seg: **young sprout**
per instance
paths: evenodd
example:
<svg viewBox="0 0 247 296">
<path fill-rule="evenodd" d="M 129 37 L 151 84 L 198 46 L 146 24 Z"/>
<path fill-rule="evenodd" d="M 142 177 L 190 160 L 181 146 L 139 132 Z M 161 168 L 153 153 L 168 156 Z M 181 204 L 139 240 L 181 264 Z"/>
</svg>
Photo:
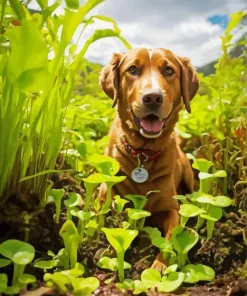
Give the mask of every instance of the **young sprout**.
<svg viewBox="0 0 247 296">
<path fill-rule="evenodd" d="M 187 260 L 188 251 L 198 242 L 199 236 L 197 232 L 189 228 L 179 225 L 173 229 L 170 240 L 174 248 L 177 252 L 177 260 L 179 268 L 182 268 L 185 264 Z"/>
<path fill-rule="evenodd" d="M 165 238 L 160 236 L 156 236 L 151 239 L 152 244 L 158 248 L 159 248 L 163 255 L 163 259 L 166 260 L 170 258 L 171 257 L 175 257 L 176 255 L 173 249 L 173 247 L 171 243 L 168 239 Z"/>
<path fill-rule="evenodd" d="M 118 266 L 118 274 L 120 282 L 123 282 L 124 278 L 124 255 L 126 250 L 127 250 L 134 239 L 138 234 L 138 230 L 131 230 L 119 228 L 112 229 L 106 228 L 102 228 L 102 230 L 106 235 L 108 241 L 115 250 L 117 254 Z"/>
<path fill-rule="evenodd" d="M 226 172 L 223 170 L 221 170 L 216 172 L 212 174 L 211 174 L 204 172 L 200 172 L 198 176 L 200 180 L 200 188 L 199 190 L 200 194 L 206 193 L 205 194 L 209 193 L 211 187 L 211 183 L 217 178 L 223 178 L 227 176 Z"/>
<path fill-rule="evenodd" d="M 200 225 L 196 225 L 199 227 L 202 226 L 202 225 L 206 218 L 207 222 L 207 237 L 208 239 L 212 237 L 215 222 L 219 220 L 222 216 L 222 210 L 221 208 L 230 206 L 232 204 L 232 200 L 228 197 L 224 196 L 218 196 L 214 197 L 214 196 L 207 194 L 205 194 L 200 196 L 195 200 L 199 203 L 202 203 L 208 212 L 200 214 L 200 218 L 202 222 Z"/>
<path fill-rule="evenodd" d="M 34 258 L 35 254 L 35 250 L 33 246 L 25 242 L 13 239 L 10 239 L 0 244 L 0 254 L 5 257 L 12 261 L 14 265 L 14 269 L 12 281 L 12 286 L 18 286 L 20 278 L 21 280 L 24 273 L 25 266 L 30 263 L 31 263 Z"/>
<path fill-rule="evenodd" d="M 81 241 L 82 240 L 84 235 L 85 225 L 95 214 L 94 212 L 87 212 L 83 210 L 75 211 L 77 210 L 71 210 L 71 215 L 77 217 L 79 220 L 78 224 L 77 229 L 78 232 L 81 237 Z"/>
<path fill-rule="evenodd" d="M 134 208 L 140 210 L 142 210 L 147 202 L 147 200 L 148 200 L 146 196 L 140 195 L 125 195 L 125 198 L 133 202 Z"/>
<path fill-rule="evenodd" d="M 108 156 L 96 154 L 95 154 L 90 157 L 89 161 L 93 163 L 99 173 L 101 173 L 105 175 L 114 176 L 118 172 L 120 167 L 119 163 L 115 159 Z"/>
<path fill-rule="evenodd" d="M 183 272 L 185 276 L 184 281 L 186 283 L 192 284 L 201 281 L 211 281 L 215 278 L 215 274 L 214 270 L 210 267 L 205 265 L 200 264 L 192 265 L 194 264 L 191 264 L 184 266 L 181 271 Z"/>
<path fill-rule="evenodd" d="M 104 269 L 108 269 L 112 271 L 117 271 L 118 269 L 118 262 L 117 258 L 103 257 L 98 261 L 97 265 L 101 268 Z M 131 268 L 131 265 L 128 263 L 124 261 L 124 269 L 128 269 Z"/>
<path fill-rule="evenodd" d="M 134 229 L 143 229 L 144 224 L 145 222 L 145 218 L 149 216 L 151 216 L 151 214 L 150 212 L 138 209 L 127 208 L 126 210 L 128 213 L 129 220 L 128 223 L 129 223 L 131 228 Z M 140 220 L 139 226 L 138 228 L 136 224 L 138 220 Z"/>
<path fill-rule="evenodd" d="M 69 197 L 68 199 L 64 201 L 64 203 L 67 209 L 67 220 L 71 220 L 72 216 L 70 212 L 78 206 L 81 206 L 82 204 L 82 199 L 81 195 L 75 192 L 71 192 L 69 193 Z"/>
<path fill-rule="evenodd" d="M 81 241 L 81 236 L 79 235 L 77 230 L 74 224 L 71 220 L 67 220 L 63 225 L 61 229 L 60 230 L 59 235 L 63 238 L 64 246 L 65 244 L 65 249 L 69 258 L 70 262 L 70 268 L 74 268 L 77 262 L 77 251 L 79 244 Z"/>
<path fill-rule="evenodd" d="M 51 189 L 48 194 L 48 202 L 53 201 L 55 202 L 56 210 L 55 222 L 58 223 L 60 218 L 61 205 L 62 199 L 65 193 L 65 190 L 63 189 Z"/>
<path fill-rule="evenodd" d="M 194 217 L 207 212 L 206 211 L 206 210 L 200 208 L 192 204 L 182 204 L 180 207 L 180 208 L 179 212 L 181 216 L 180 220 L 180 224 L 183 226 L 185 226 L 187 222 L 190 217 Z"/>
<path fill-rule="evenodd" d="M 117 213 L 121 213 L 122 212 L 125 205 L 125 204 L 129 202 L 128 200 L 124 199 L 122 199 L 119 195 L 115 195 L 117 196 L 114 196 L 114 209 L 115 209 Z"/>
<path fill-rule="evenodd" d="M 209 161 L 205 159 L 201 158 L 202 159 L 194 159 L 192 166 L 195 169 L 200 170 L 198 171 L 203 172 L 207 173 L 209 169 L 209 168 L 213 166 L 213 162 Z"/>
<path fill-rule="evenodd" d="M 153 289 L 157 288 L 159 292 L 164 292 L 166 293 L 171 292 L 177 289 L 183 282 L 184 278 L 184 274 L 181 272 L 172 271 L 172 269 L 168 270 L 168 271 L 161 279 L 161 275 L 159 271 L 152 269 L 147 269 L 142 272 L 141 276 L 141 280 L 144 285 L 146 289 L 150 289 L 155 290 Z"/>
</svg>

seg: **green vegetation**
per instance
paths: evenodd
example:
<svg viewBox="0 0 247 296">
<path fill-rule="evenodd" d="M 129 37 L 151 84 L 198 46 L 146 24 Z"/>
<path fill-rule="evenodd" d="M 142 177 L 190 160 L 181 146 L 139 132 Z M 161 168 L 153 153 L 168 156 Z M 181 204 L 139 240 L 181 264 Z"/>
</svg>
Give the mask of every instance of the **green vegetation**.
<svg viewBox="0 0 247 296">
<path fill-rule="evenodd" d="M 183 148 L 193 163 L 192 167 L 198 172 L 198 186 L 192 194 L 174 196 L 180 203 L 180 225 L 173 230 L 170 240 L 165 239 L 157 228 L 145 227 L 145 220 L 151 214 L 144 210 L 150 191 L 144 196 L 128 194 L 124 196 L 112 196 L 112 187 L 126 178 L 117 174 L 120 168 L 117 161 L 102 155 L 108 141 L 107 134 L 114 115 L 111 100 L 99 89 L 98 80 L 101 65 L 91 63 L 83 58 L 91 44 L 101 38 L 117 37 L 130 49 L 128 42 L 124 40 L 116 23 L 111 18 L 100 15 L 87 16 L 102 0 L 88 0 L 80 8 L 78 0 L 65 1 L 65 15 L 53 14 L 60 2 L 50 5 L 44 0 L 37 1 L 42 11 L 33 14 L 18 0 L 3 0 L 0 4 L 1 21 L 0 56 L 0 141 L 2 145 L 0 151 L 0 225 L 1 229 L 0 254 L 0 295 L 16 295 L 20 290 L 37 289 L 41 280 L 48 288 L 75 295 L 90 295 L 104 284 L 117 283 L 117 287 L 123 291 L 130 289 L 135 294 L 156 290 L 167 293 L 174 291 L 184 283 L 191 284 L 214 280 L 217 275 L 210 265 L 190 257 L 198 251 L 198 244 L 216 246 L 214 239 L 218 233 L 215 225 L 221 221 L 224 230 L 227 213 L 235 206 L 241 203 L 238 199 L 247 183 L 247 165 L 246 161 L 247 145 L 247 94 L 246 51 L 233 58 L 229 52 L 232 46 L 233 32 L 246 17 L 246 12 L 234 13 L 222 39 L 222 55 L 215 66 L 215 74 L 204 76 L 200 73 L 201 87 L 199 93 L 192 101 L 192 114 L 181 110 L 177 130 L 183 140 Z M 146 244 L 141 251 L 142 263 L 152 254 L 145 255 L 145 249 L 152 248 L 162 253 L 167 265 L 163 274 L 146 266 L 139 270 L 138 279 L 131 279 L 131 272 L 136 267 L 135 256 L 129 256 L 137 245 L 145 240 Z M 77 29 L 81 27 L 81 33 L 97 19 L 109 23 L 109 29 L 95 30 L 91 37 L 80 47 L 73 37 Z M 246 233 L 237 231 L 232 225 L 233 235 L 238 235 L 239 251 L 246 240 Z M 103 182 L 106 186 L 106 199 L 103 203 L 99 198 L 97 188 Z M 110 274 L 106 280 L 99 279 L 95 274 L 96 266 Z M 89 255 L 94 244 L 99 250 L 94 249 L 93 263 L 81 254 L 86 251 Z M 245 217 L 244 211 L 236 211 L 238 219 Z M 51 237 L 47 237 L 46 230 L 52 228 Z M 229 251 L 226 247 L 221 253 L 227 256 Z M 247 45 L 247 40 L 241 40 L 242 47 Z M 39 247 L 39 236 L 45 239 Z M 24 273 L 27 266 L 32 274 Z"/>
</svg>

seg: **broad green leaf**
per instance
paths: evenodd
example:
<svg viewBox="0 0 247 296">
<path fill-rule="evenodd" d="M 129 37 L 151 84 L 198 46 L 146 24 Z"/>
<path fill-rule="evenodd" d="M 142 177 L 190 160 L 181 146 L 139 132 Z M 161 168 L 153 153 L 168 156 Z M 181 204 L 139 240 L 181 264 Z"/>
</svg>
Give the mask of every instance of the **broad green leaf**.
<svg viewBox="0 0 247 296">
<path fill-rule="evenodd" d="M 128 213 L 129 218 L 133 219 L 131 220 L 136 220 L 146 217 L 151 216 L 151 213 L 147 211 L 143 210 L 128 208 L 126 210 Z"/>
<path fill-rule="evenodd" d="M 2 258 L 0 258 L 0 268 L 2 268 L 9 265 L 11 262 L 11 260 Z"/>
<path fill-rule="evenodd" d="M 226 171 L 222 170 L 220 170 L 213 174 L 215 177 L 219 177 L 222 178 L 227 176 L 227 175 Z"/>
<path fill-rule="evenodd" d="M 175 250 L 183 254 L 187 254 L 190 249 L 198 242 L 199 236 L 197 232 L 190 228 L 179 226 L 176 226 L 172 232 L 170 240 Z"/>
<path fill-rule="evenodd" d="M 0 244 L 0 254 L 9 259 L 15 263 L 21 265 L 26 265 L 32 262 L 33 258 L 34 260 L 35 251 L 34 247 L 28 243 L 13 239 L 10 239 Z"/>
<path fill-rule="evenodd" d="M 8 281 L 7 275 L 3 273 L 1 273 L 0 276 L 0 293 L 4 292 L 6 290 Z"/>
<path fill-rule="evenodd" d="M 160 292 L 164 292 L 166 293 L 174 291 L 183 283 L 184 279 L 184 273 L 182 272 L 170 272 L 167 277 L 163 277 L 161 283 L 159 283 L 157 287 Z"/>
<path fill-rule="evenodd" d="M 102 257 L 98 262 L 97 265 L 101 268 L 106 269 L 110 269 L 112 271 L 117 271 L 118 269 L 118 263 L 117 258 Z M 127 262 L 124 261 L 124 269 L 128 269 L 131 268 L 131 265 Z"/>
<path fill-rule="evenodd" d="M 34 263 L 34 267 L 42 269 L 50 269 L 55 267 L 57 262 L 57 260 L 39 260 L 41 261 L 37 261 Z"/>
<path fill-rule="evenodd" d="M 89 161 L 93 163 L 96 168 L 98 172 L 106 175 L 113 176 L 118 172 L 120 167 L 118 162 L 114 159 L 108 156 L 96 154 L 95 154 L 90 157 Z"/>
<path fill-rule="evenodd" d="M 161 280 L 161 276 L 160 272 L 154 269 L 148 268 L 150 269 L 146 269 L 142 272 L 141 277 L 142 282 L 144 283 L 147 288 L 152 288 L 156 286 Z"/>
<path fill-rule="evenodd" d="M 205 265 L 200 264 L 192 265 L 194 264 L 189 264 L 182 268 L 182 272 L 183 272 L 185 276 L 184 281 L 186 283 L 196 283 L 199 281 L 211 281 L 215 278 L 215 274 L 214 270 L 210 267 Z"/>
<path fill-rule="evenodd" d="M 73 296 L 91 295 L 95 290 L 99 287 L 100 283 L 98 279 L 94 277 L 89 277 L 87 278 L 82 278 L 72 279 L 73 292 Z"/>
<path fill-rule="evenodd" d="M 209 169 L 209 168 L 213 166 L 213 162 L 209 161 L 205 159 L 195 159 L 192 165 L 193 168 L 199 170 L 200 172 L 204 172 L 207 173 Z"/>
<path fill-rule="evenodd" d="M 148 200 L 146 196 L 140 195 L 134 195 L 128 194 L 130 195 L 125 195 L 125 198 L 132 201 L 134 205 L 134 208 L 137 209 L 142 210 L 147 202 L 147 200 Z"/>
<path fill-rule="evenodd" d="M 102 230 L 106 235 L 107 239 L 111 245 L 115 250 L 117 253 L 124 252 L 127 250 L 134 239 L 138 234 L 138 231 L 136 230 L 131 230 L 119 228 L 111 228 L 113 229 L 106 228 L 102 228 Z"/>
<path fill-rule="evenodd" d="M 35 276 L 34 276 L 30 274 L 22 274 L 18 279 L 19 282 L 23 284 L 27 285 L 31 283 L 35 283 L 36 281 L 36 280 Z"/>
<path fill-rule="evenodd" d="M 185 217 L 193 217 L 198 216 L 198 215 L 206 212 L 206 210 L 200 208 L 194 205 L 190 204 L 182 204 L 179 211 L 180 215 L 181 215 Z"/>
<path fill-rule="evenodd" d="M 176 272 L 176 271 L 178 267 L 178 265 L 176 264 L 174 264 L 169 266 L 165 269 L 164 274 L 165 275 L 166 275 L 172 272 Z"/>
<path fill-rule="evenodd" d="M 204 203 L 213 204 L 211 205 L 222 207 L 227 207 L 231 205 L 232 204 L 232 200 L 228 197 L 224 196 L 213 196 L 208 194 L 204 194 L 197 198 L 197 202 Z"/>
<path fill-rule="evenodd" d="M 73 9 L 77 9 L 79 6 L 79 0 L 65 0 L 67 7 Z"/>
<path fill-rule="evenodd" d="M 64 203 L 67 208 L 69 208 L 82 205 L 82 199 L 81 195 L 75 192 L 70 192 L 69 195 L 69 199 L 65 200 Z"/>
<path fill-rule="evenodd" d="M 158 248 L 163 252 L 167 252 L 170 253 L 175 256 L 175 251 L 174 253 L 172 245 L 168 239 L 161 237 L 157 237 L 159 236 L 152 238 L 152 244 Z"/>
<path fill-rule="evenodd" d="M 10 41 L 12 50 L 8 60 L 7 69 L 7 75 L 10 81 L 16 84 L 16 86 L 24 90 L 33 91 L 35 92 L 49 88 L 50 84 L 52 80 L 48 72 L 48 50 L 42 36 L 35 23 L 31 21 L 23 19 L 21 27 L 17 27 L 9 29 L 8 34 Z"/>
</svg>

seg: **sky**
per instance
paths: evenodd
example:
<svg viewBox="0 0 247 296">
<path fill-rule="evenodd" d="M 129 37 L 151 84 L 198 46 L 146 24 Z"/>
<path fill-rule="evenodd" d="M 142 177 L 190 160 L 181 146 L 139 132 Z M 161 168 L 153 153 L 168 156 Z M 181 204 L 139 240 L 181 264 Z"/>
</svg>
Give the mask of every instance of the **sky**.
<svg viewBox="0 0 247 296">
<path fill-rule="evenodd" d="M 212 61 L 220 56 L 220 36 L 222 36 L 227 25 L 231 13 L 247 8 L 247 4 L 246 0 L 105 0 L 90 13 L 90 15 L 104 15 L 113 18 L 117 23 L 122 32 L 122 36 L 131 44 L 133 48 L 140 47 L 154 48 L 159 47 L 169 49 L 178 55 L 190 58 L 194 66 L 200 66 Z M 91 61 L 106 65 L 110 60 L 114 52 L 127 52 L 127 50 L 118 38 L 107 38 L 98 41 L 91 45 L 85 57 Z M 94 29 L 112 28 L 111 24 L 101 21 L 97 21 L 86 30 L 83 38 L 80 39 L 79 46 L 82 46 L 85 40 L 92 35 Z M 74 37 L 74 41 L 78 39 L 81 28 L 79 28 Z M 81 4 L 86 1 L 80 0 Z"/>
</svg>

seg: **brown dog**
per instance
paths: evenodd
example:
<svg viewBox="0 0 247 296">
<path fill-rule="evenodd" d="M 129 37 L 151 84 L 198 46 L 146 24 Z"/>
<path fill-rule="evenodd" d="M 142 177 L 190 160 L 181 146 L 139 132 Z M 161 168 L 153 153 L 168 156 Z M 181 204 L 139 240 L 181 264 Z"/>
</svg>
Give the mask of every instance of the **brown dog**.
<svg viewBox="0 0 247 296">
<path fill-rule="evenodd" d="M 101 85 L 105 93 L 114 100 L 113 106 L 116 106 L 117 114 L 109 133 L 110 142 L 105 154 L 112 157 L 120 163 L 120 171 L 127 176 L 125 181 L 116 185 L 113 189 L 114 193 L 123 197 L 127 194 L 135 194 L 146 195 L 149 191 L 156 190 L 160 191 L 149 195 L 145 210 L 150 211 L 152 223 L 162 229 L 168 239 L 173 228 L 179 224 L 178 203 L 173 197 L 178 191 L 180 187 L 187 188 L 187 193 L 192 192 L 194 184 L 192 169 L 188 160 L 180 148 L 174 130 L 174 126 L 178 119 L 178 113 L 182 106 L 181 99 L 182 97 L 188 113 L 190 110 L 190 101 L 195 95 L 199 86 L 197 74 L 191 65 L 189 59 L 176 56 L 171 51 L 164 49 L 134 49 L 125 54 L 115 54 L 110 64 L 103 69 L 100 78 Z M 152 267 L 162 269 L 162 256 L 158 255 Z"/>
</svg>

